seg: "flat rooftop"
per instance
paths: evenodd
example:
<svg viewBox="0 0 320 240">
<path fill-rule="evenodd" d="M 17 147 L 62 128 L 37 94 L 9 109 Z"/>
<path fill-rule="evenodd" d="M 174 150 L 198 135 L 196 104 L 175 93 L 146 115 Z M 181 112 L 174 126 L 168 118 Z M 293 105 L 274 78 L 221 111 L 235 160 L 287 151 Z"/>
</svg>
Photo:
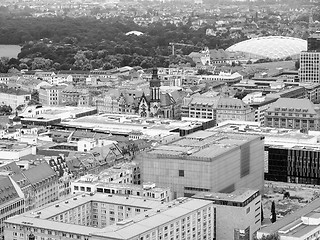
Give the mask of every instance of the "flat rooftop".
<svg viewBox="0 0 320 240">
<path fill-rule="evenodd" d="M 182 138 L 165 145 L 158 146 L 147 152 L 150 154 L 154 154 L 177 158 L 182 157 L 185 159 L 211 161 L 216 157 L 229 151 L 237 148 L 244 144 L 260 137 L 255 135 L 218 132 L 201 131 L 197 131 Z"/>
<path fill-rule="evenodd" d="M 96 110 L 96 108 L 92 107 L 78 107 L 64 106 L 61 106 L 57 107 L 48 107 L 34 108 L 26 109 L 29 111 L 26 111 L 18 115 L 24 117 L 24 119 L 30 118 L 41 119 L 39 118 L 48 119 L 58 119 L 56 118 L 67 119 L 74 118 L 76 115 Z"/>
<path fill-rule="evenodd" d="M 103 194 L 97 193 L 93 195 L 82 194 L 84 195 L 78 195 L 59 201 L 57 201 L 52 204 L 48 206 L 37 208 L 22 215 L 25 217 L 43 219 L 48 219 L 82 205 L 91 202 L 99 202 L 108 203 L 116 205 L 128 206 L 137 207 L 145 209 L 152 209 L 160 206 L 161 204 L 159 201 L 131 195 L 129 197 L 125 196 L 109 194 Z"/>
<path fill-rule="evenodd" d="M 153 209 L 145 212 L 134 217 L 115 224 L 111 225 L 92 234 L 94 236 L 99 236 L 106 237 L 110 238 L 129 239 L 134 236 L 137 236 L 157 227 L 172 221 L 188 214 L 192 211 L 195 211 L 204 207 L 211 205 L 212 203 L 208 201 L 196 199 L 184 198 L 180 198 L 173 202 L 168 203 L 168 205 L 157 209 Z"/>
<path fill-rule="evenodd" d="M 193 197 L 198 199 L 211 200 L 211 201 L 218 200 L 222 200 L 234 202 L 238 202 L 243 203 L 258 191 L 260 190 L 255 190 L 244 188 L 243 189 L 239 189 L 231 193 L 230 193 L 202 192 L 198 193 L 194 196 Z"/>
<path fill-rule="evenodd" d="M 110 238 L 125 239 L 129 239 L 157 227 L 172 221 L 204 207 L 212 205 L 212 202 L 200 199 L 180 198 L 169 203 L 165 203 L 154 206 L 149 210 L 133 217 L 124 220 L 115 224 L 99 229 L 98 228 L 66 223 L 48 220 L 41 217 L 42 213 L 41 211 L 40 217 L 35 217 L 29 212 L 21 215 L 17 215 L 6 220 L 7 223 L 22 225 L 30 227 L 40 228 L 88 236 L 98 236 Z M 110 203 L 114 204 L 113 200 L 116 199 L 114 195 Z M 35 210 L 33 215 L 38 215 L 36 212 L 40 210 Z M 100 194 L 106 199 L 104 194 Z M 126 198 L 121 200 L 125 202 Z M 122 199 L 126 197 L 118 197 Z"/>
<path fill-rule="evenodd" d="M 223 122 L 218 126 L 208 129 L 205 131 L 214 132 L 237 133 L 265 136 L 265 145 L 269 146 L 286 148 L 295 149 L 301 149 L 320 150 L 318 139 L 320 139 L 320 135 L 315 131 L 311 132 L 310 130 L 309 134 L 303 133 L 296 129 L 291 129 L 264 127 L 259 126 L 256 122 L 229 121 Z"/>
<path fill-rule="evenodd" d="M 194 126 L 198 126 L 205 122 L 210 121 L 207 119 L 197 119 L 175 120 L 164 119 L 154 118 L 143 118 L 136 115 L 107 114 L 103 114 L 101 115 L 87 116 L 65 122 L 62 124 L 69 126 L 84 127 L 103 130 L 113 132 L 124 133 L 129 134 L 134 131 L 139 131 L 147 135 L 153 136 L 157 136 L 163 134 L 173 133 L 181 129 L 188 129 Z"/>
</svg>

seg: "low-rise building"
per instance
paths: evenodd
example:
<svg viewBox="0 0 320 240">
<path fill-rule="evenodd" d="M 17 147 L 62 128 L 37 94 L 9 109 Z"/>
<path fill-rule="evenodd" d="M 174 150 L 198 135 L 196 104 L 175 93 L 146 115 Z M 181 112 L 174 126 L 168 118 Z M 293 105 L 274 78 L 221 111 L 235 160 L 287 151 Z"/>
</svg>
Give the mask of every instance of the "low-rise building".
<svg viewBox="0 0 320 240">
<path fill-rule="evenodd" d="M 265 236 L 275 234 L 279 235 L 279 240 L 302 240 L 315 239 L 319 238 L 320 234 L 320 208 L 319 210 L 320 203 L 320 199 L 318 198 L 312 202 L 300 209 L 296 211 L 291 214 L 285 216 L 274 223 L 262 228 L 257 233 L 257 239 L 261 239 Z"/>
</svg>

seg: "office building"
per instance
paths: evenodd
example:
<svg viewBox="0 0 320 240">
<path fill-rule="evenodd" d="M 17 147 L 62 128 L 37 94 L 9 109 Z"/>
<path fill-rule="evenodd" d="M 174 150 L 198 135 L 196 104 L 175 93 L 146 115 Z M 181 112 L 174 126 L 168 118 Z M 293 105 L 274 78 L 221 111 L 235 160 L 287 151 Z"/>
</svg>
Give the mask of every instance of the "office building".
<svg viewBox="0 0 320 240">
<path fill-rule="evenodd" d="M 264 149 L 264 172 L 265 180 L 286 182 L 304 184 L 311 184 L 320 185 L 319 158 L 320 160 L 319 136 L 320 136 L 318 131 L 309 131 L 308 133 L 300 132 L 300 129 L 286 129 L 280 128 L 260 127 L 257 123 L 251 122 L 230 122 L 221 123 L 218 127 L 210 129 L 210 131 L 215 131 L 229 133 L 248 134 L 260 136 L 264 136 L 264 140 L 265 144 Z"/>
<path fill-rule="evenodd" d="M 184 98 L 183 103 L 181 109 L 181 113 L 182 117 L 197 118 L 211 119 L 215 120 L 215 124 L 228 120 L 254 121 L 254 111 L 249 105 L 245 104 L 242 100 L 234 98 L 225 97 L 191 96 L 188 97 Z"/>
<path fill-rule="evenodd" d="M 300 82 L 316 83 L 320 83 L 320 52 L 306 51 L 300 53 L 300 63 L 299 76 Z"/>
<path fill-rule="evenodd" d="M 280 98 L 270 106 L 270 108 L 266 111 L 265 118 L 265 126 L 269 127 L 282 128 L 298 129 L 311 130 L 319 130 L 320 126 L 319 121 L 320 117 L 319 112 L 319 107 L 315 105 L 308 99 L 298 99 L 284 98 Z"/>
<path fill-rule="evenodd" d="M 262 207 L 261 196 L 259 190 L 254 190 L 243 188 L 245 189 L 239 189 L 233 192 L 228 194 L 224 193 L 211 193 L 213 192 L 206 193 L 202 192 L 192 196 L 192 198 L 201 199 L 205 200 L 212 201 L 213 205 L 216 210 L 216 239 L 232 239 L 236 240 L 245 239 L 252 240 L 255 233 L 260 230 L 261 224 L 261 205 Z"/>
<path fill-rule="evenodd" d="M 188 197 L 200 192 L 224 192 L 228 193 L 240 188 L 247 187 L 263 190 L 264 181 L 263 178 L 264 158 L 263 154 L 264 142 L 263 137 L 259 136 L 236 134 L 221 132 L 212 132 L 208 130 L 190 134 L 180 139 L 164 145 L 158 146 L 137 156 L 135 160 L 140 163 L 142 181 L 147 182 L 154 182 L 157 186 L 164 187 L 169 187 L 173 193 L 173 198 L 182 197 Z"/>
</svg>

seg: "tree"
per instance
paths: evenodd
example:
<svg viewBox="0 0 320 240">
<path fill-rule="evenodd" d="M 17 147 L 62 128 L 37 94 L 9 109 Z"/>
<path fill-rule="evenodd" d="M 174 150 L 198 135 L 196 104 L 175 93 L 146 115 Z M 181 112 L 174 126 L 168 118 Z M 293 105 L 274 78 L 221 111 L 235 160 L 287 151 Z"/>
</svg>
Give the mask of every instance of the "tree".
<svg viewBox="0 0 320 240">
<path fill-rule="evenodd" d="M 298 70 L 300 67 L 300 60 L 298 60 L 300 59 L 296 60 L 295 65 L 296 70 Z"/>
<path fill-rule="evenodd" d="M 275 203 L 273 200 L 271 207 L 271 221 L 272 223 L 276 222 L 276 214 L 275 207 Z"/>
<path fill-rule="evenodd" d="M 262 223 L 264 219 L 263 206 L 261 202 L 261 204 L 261 223 Z"/>
</svg>

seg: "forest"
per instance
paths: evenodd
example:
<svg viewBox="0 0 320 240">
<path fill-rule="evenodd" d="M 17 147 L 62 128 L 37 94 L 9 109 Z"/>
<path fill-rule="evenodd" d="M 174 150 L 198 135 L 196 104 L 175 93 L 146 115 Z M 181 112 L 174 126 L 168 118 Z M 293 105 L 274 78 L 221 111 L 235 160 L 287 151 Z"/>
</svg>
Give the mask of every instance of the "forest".
<svg viewBox="0 0 320 240">
<path fill-rule="evenodd" d="M 186 55 L 193 51 L 197 51 L 206 46 L 211 49 L 218 48 L 226 48 L 242 39 L 234 39 L 228 38 L 228 34 L 219 37 L 209 36 L 205 34 L 207 28 L 214 28 L 214 26 L 206 26 L 196 30 L 191 29 L 191 22 L 186 25 L 177 26 L 172 24 L 163 25 L 157 22 L 147 27 L 138 26 L 131 19 L 121 18 L 112 18 L 101 20 L 87 17 L 75 18 L 56 17 L 52 18 L 44 18 L 0 16 L 0 44 L 18 44 L 22 46 L 22 50 L 17 59 L 1 59 L 0 64 L 0 71 L 5 72 L 12 68 L 25 69 L 65 70 L 69 69 L 80 70 L 88 70 L 101 68 L 108 69 L 124 66 L 140 66 L 145 69 L 154 65 L 166 67 L 170 64 L 176 64 L 183 63 L 193 65 L 192 60 Z M 176 56 L 171 56 L 171 49 L 170 42 L 186 43 L 196 47 L 188 46 L 176 49 Z M 133 31 L 140 31 L 145 34 L 139 36 L 133 35 L 126 35 L 126 32 Z"/>
</svg>

